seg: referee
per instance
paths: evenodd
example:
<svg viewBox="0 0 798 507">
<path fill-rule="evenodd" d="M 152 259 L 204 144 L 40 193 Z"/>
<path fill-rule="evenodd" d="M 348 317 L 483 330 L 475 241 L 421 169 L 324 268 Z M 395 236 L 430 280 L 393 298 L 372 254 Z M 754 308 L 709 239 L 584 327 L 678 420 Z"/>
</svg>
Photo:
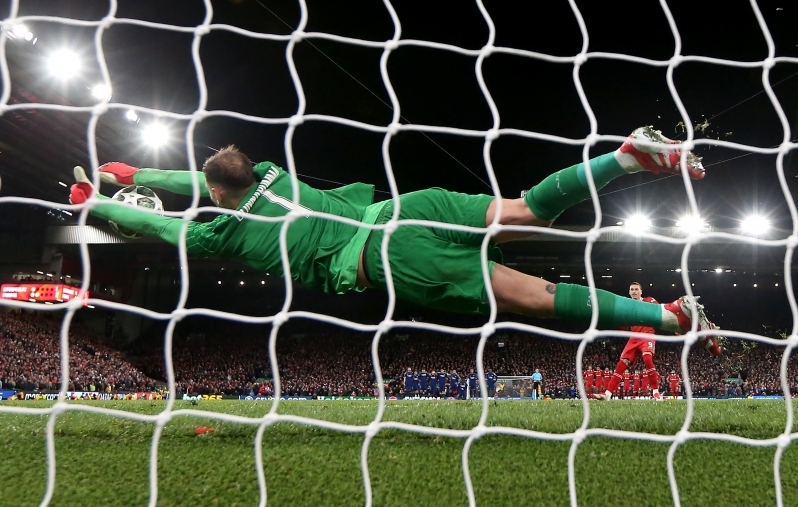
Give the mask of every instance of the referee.
<svg viewBox="0 0 798 507">
<path fill-rule="evenodd" d="M 532 379 L 533 389 L 532 396 L 533 400 L 538 399 L 542 399 L 542 375 L 539 370 L 540 369 L 536 369 L 532 375 Z"/>
</svg>

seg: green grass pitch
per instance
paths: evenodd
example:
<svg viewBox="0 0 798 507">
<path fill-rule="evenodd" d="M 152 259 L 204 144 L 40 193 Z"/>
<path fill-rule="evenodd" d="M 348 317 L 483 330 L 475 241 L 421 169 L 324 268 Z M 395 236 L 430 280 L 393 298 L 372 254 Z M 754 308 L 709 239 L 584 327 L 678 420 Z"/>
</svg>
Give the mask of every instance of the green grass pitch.
<svg viewBox="0 0 798 507">
<path fill-rule="evenodd" d="M 57 483 L 51 506 L 146 506 L 149 498 L 148 463 L 154 424 L 82 412 L 66 412 L 56 422 Z M 254 453 L 256 427 L 179 414 L 166 425 L 159 448 L 159 506 L 257 506 L 259 499 Z M 263 446 L 269 506 L 363 505 L 365 496 L 359 460 L 364 436 L 281 422 L 265 430 Z M 468 505 L 460 460 L 465 439 L 426 435 L 396 430 L 380 431 L 372 442 L 368 457 L 375 506 Z M 567 460 L 570 442 L 545 441 L 513 436 L 485 436 L 474 443 L 468 458 L 478 506 L 568 505 Z M 581 506 L 673 506 L 665 465 L 669 444 L 604 437 L 589 437 L 579 446 L 576 458 L 577 494 Z M 674 461 L 683 506 L 775 505 L 773 466 L 775 447 L 759 447 L 695 439 L 679 447 Z M 0 414 L 0 506 L 38 506 L 46 486 L 45 416 Z M 773 438 L 783 431 L 787 420 L 784 401 L 696 401 L 692 431 L 718 432 L 757 439 Z M 619 401 L 591 404 L 591 427 L 673 435 L 679 430 L 686 413 L 686 402 Z M 572 432 L 582 423 L 582 404 L 574 401 L 490 402 L 488 424 L 556 433 Z M 479 421 L 481 402 L 389 401 L 383 419 L 441 428 L 470 429 Z M 376 415 L 376 401 L 287 401 L 281 403 L 278 412 L 349 424 L 368 424 Z M 191 408 L 254 417 L 265 415 L 271 403 L 260 401 L 203 401 L 196 407 L 181 401 L 175 409 Z M 784 505 L 798 505 L 798 444 L 792 444 L 784 453 L 781 469 Z M 164 402 L 94 402 L 96 406 L 149 414 L 163 411 Z M 5 402 L 0 406 L 47 407 L 49 402 Z M 213 433 L 197 436 L 193 428 L 204 425 L 216 427 Z"/>
</svg>

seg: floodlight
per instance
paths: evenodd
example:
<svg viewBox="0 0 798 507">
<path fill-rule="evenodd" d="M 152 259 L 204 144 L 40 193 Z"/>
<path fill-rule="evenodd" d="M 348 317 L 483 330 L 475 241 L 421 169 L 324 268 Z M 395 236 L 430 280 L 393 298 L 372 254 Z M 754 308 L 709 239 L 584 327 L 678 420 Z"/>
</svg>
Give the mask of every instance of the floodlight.
<svg viewBox="0 0 798 507">
<path fill-rule="evenodd" d="M 125 118 L 130 121 L 134 121 L 134 122 L 139 120 L 139 118 L 135 111 L 133 109 L 129 109 L 125 114 Z"/>
<path fill-rule="evenodd" d="M 166 145 L 169 139 L 169 132 L 165 126 L 156 123 L 146 126 L 142 132 L 142 139 L 149 146 L 157 148 Z"/>
<path fill-rule="evenodd" d="M 723 272 L 723 268 L 718 267 L 717 269 L 716 267 L 714 271 L 717 273 L 721 273 Z"/>
<path fill-rule="evenodd" d="M 630 217 L 625 221 L 623 225 L 631 232 L 635 234 L 646 231 L 646 230 L 650 229 L 652 224 L 650 219 L 643 215 L 639 214 L 635 214 Z"/>
<path fill-rule="evenodd" d="M 14 24 L 12 31 L 15 36 L 20 37 L 25 37 L 29 32 L 28 28 L 23 24 L 16 24 L 15 26 Z"/>
<path fill-rule="evenodd" d="M 708 224 L 699 217 L 697 216 L 687 215 L 679 219 L 676 223 L 676 227 L 679 228 L 688 233 L 699 232 L 703 229 L 708 227 Z"/>
<path fill-rule="evenodd" d="M 744 233 L 755 235 L 765 234 L 770 229 L 770 222 L 765 217 L 758 215 L 753 215 L 746 218 L 741 221 L 741 227 Z"/>
<path fill-rule="evenodd" d="M 61 49 L 52 53 L 48 59 L 48 65 L 51 73 L 56 76 L 62 79 L 67 79 L 77 74 L 80 70 L 80 58 L 75 52 L 68 49 Z"/>
<path fill-rule="evenodd" d="M 98 83 L 92 87 L 91 92 L 92 96 L 102 101 L 106 101 L 110 100 L 111 96 L 111 91 L 109 87 L 102 83 Z"/>
<path fill-rule="evenodd" d="M 9 35 L 13 38 L 23 38 L 27 41 L 31 41 L 33 38 L 33 34 L 29 30 L 26 25 L 22 24 L 14 25 Z"/>
</svg>

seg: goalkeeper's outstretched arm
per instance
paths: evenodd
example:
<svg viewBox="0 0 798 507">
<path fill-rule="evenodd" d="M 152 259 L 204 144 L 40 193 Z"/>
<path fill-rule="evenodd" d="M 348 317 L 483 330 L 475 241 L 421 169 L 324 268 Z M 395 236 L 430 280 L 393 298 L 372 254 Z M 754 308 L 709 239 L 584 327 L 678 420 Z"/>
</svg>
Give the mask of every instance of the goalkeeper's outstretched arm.
<svg viewBox="0 0 798 507">
<path fill-rule="evenodd" d="M 178 244 L 183 220 L 178 218 L 165 217 L 151 212 L 147 212 L 132 206 L 126 205 L 99 204 L 91 210 L 91 214 L 99 218 L 112 221 L 119 225 L 148 236 L 157 237 L 175 246 Z M 97 194 L 97 198 L 104 201 L 112 201 L 108 197 Z M 195 224 L 191 222 L 189 227 Z"/>
<path fill-rule="evenodd" d="M 151 168 L 138 168 L 119 162 L 112 162 L 101 165 L 98 169 L 101 181 L 123 186 L 134 184 L 166 190 L 180 195 L 193 195 L 194 191 L 192 181 L 191 171 L 185 170 L 166 170 Z M 206 187 L 204 173 L 198 171 L 196 175 L 198 183 L 199 196 L 208 197 L 209 193 Z"/>
<path fill-rule="evenodd" d="M 106 204 L 97 204 L 91 211 L 91 214 L 100 218 L 112 221 L 119 225 L 149 236 L 157 237 L 175 246 L 179 243 L 181 229 L 183 225 L 183 219 L 166 217 L 131 206 L 126 205 Z M 71 187 L 69 199 L 72 204 L 82 204 L 90 197 L 96 193 L 89 179 L 81 167 L 75 167 L 74 173 L 77 183 Z M 201 227 L 205 225 L 190 221 L 188 225 L 189 229 Z M 109 198 L 97 193 L 96 198 L 102 201 L 113 201 Z M 195 250 L 189 244 L 188 251 Z"/>
<path fill-rule="evenodd" d="M 177 194 L 186 195 L 193 195 L 194 191 L 192 183 L 191 171 L 185 170 L 165 170 L 150 168 L 142 168 L 134 175 L 134 180 L 135 184 L 167 190 Z M 196 174 L 198 182 L 199 194 L 202 197 L 208 197 L 209 193 L 205 181 L 205 176 L 200 170 Z"/>
</svg>

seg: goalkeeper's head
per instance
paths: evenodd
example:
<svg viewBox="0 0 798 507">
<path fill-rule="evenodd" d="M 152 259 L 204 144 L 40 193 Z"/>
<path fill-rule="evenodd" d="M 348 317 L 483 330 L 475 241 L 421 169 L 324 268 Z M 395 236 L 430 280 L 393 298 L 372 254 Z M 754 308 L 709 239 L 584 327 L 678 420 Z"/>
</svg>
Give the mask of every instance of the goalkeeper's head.
<svg viewBox="0 0 798 507">
<path fill-rule="evenodd" d="M 210 197 L 214 204 L 220 207 L 228 209 L 236 209 L 242 199 L 257 182 L 257 178 L 253 170 L 252 161 L 232 144 L 223 148 L 218 152 L 207 159 L 203 165 L 203 171 Z"/>
</svg>

